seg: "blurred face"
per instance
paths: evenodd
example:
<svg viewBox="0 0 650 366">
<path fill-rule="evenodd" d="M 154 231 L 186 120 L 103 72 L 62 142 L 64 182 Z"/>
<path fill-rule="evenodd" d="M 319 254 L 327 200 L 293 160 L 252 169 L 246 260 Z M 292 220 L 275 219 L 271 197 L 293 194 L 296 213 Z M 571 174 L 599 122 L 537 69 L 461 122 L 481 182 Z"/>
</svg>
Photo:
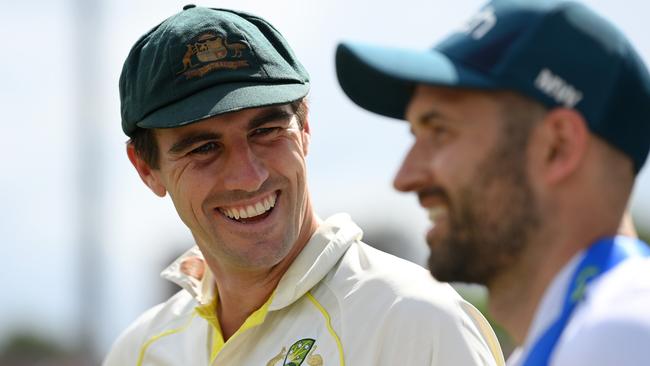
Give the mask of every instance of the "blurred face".
<svg viewBox="0 0 650 366">
<path fill-rule="evenodd" d="M 507 113 L 496 93 L 418 86 L 406 112 L 415 139 L 395 179 L 394 185 L 398 190 L 417 193 L 421 205 L 426 209 L 433 225 L 426 238 L 431 250 L 429 262 L 431 272 L 438 280 L 481 283 L 488 285 L 495 276 L 514 263 L 524 247 L 528 237 L 538 223 L 538 212 L 525 170 L 527 133 L 521 133 L 521 124 L 507 122 L 504 117 Z"/>
<path fill-rule="evenodd" d="M 268 268 L 275 265 L 287 256 L 301 237 L 306 241 L 311 235 L 306 223 L 313 215 L 307 191 L 305 159 L 309 138 L 308 124 L 301 128 L 290 106 L 285 105 L 243 110 L 218 116 L 182 127 L 154 130 L 160 152 L 160 168 L 151 172 L 156 180 L 170 195 L 181 218 L 190 229 L 203 253 L 221 266 L 245 269 Z"/>
</svg>

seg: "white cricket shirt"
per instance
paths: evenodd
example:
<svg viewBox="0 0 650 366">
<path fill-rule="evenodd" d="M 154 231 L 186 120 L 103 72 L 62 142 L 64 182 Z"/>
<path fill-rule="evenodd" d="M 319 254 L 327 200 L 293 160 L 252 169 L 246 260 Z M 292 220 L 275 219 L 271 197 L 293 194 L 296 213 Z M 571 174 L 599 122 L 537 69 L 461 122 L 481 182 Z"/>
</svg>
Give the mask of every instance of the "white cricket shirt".
<svg viewBox="0 0 650 366">
<path fill-rule="evenodd" d="M 184 260 L 201 255 L 197 248 L 193 248 L 163 272 L 163 276 L 181 285 L 184 289 L 166 302 L 147 311 L 118 338 L 104 362 L 104 366 L 146 365 L 191 365 L 242 366 L 319 365 L 380 366 L 457 365 L 462 366 L 503 364 L 498 342 L 487 322 L 475 308 L 460 297 L 449 285 L 435 282 L 426 270 L 414 264 L 377 250 L 361 242 L 362 231 L 343 213 L 330 218 L 323 223 L 284 275 L 270 299 L 247 319 L 240 329 L 226 341 L 222 339 L 216 314 L 216 300 L 213 277 L 208 268 L 200 280 L 180 271 Z"/>
</svg>

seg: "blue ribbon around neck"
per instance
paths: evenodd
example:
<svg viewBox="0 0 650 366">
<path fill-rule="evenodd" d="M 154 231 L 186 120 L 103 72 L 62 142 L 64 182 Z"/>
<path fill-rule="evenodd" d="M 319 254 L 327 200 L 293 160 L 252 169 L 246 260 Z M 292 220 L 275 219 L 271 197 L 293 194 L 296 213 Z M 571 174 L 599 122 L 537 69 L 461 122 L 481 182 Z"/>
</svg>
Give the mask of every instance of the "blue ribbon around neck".
<svg viewBox="0 0 650 366">
<path fill-rule="evenodd" d="M 524 362 L 522 366 L 547 366 L 553 351 L 576 306 L 584 299 L 584 295 L 587 285 L 604 273 L 611 269 L 624 260 L 631 257 L 650 257 L 650 246 L 637 239 L 621 236 L 616 236 L 603 239 L 598 241 L 591 246 L 573 273 L 568 289 L 564 297 L 564 304 L 560 316 L 543 334 L 534 344 Z"/>
</svg>

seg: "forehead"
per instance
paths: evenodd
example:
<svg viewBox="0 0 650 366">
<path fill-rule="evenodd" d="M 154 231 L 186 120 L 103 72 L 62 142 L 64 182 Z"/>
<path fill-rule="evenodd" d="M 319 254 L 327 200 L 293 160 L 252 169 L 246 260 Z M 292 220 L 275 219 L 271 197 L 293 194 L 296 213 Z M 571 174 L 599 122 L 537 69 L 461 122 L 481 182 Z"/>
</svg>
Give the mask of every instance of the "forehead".
<svg viewBox="0 0 650 366">
<path fill-rule="evenodd" d="M 499 92 L 492 92 L 468 89 L 453 88 L 424 85 L 418 85 L 415 89 L 406 111 L 406 119 L 412 123 L 417 122 L 429 116 L 434 116 L 441 119 L 457 121 L 461 123 L 465 121 L 472 121 L 489 119 L 494 120 L 500 119 L 502 108 L 502 104 Z"/>
</svg>

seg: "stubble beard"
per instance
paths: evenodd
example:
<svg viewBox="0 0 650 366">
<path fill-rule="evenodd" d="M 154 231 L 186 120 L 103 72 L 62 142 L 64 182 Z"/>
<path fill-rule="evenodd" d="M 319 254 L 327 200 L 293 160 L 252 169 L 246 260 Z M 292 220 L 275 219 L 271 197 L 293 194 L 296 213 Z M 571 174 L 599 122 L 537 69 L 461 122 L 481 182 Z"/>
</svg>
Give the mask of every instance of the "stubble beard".
<svg viewBox="0 0 650 366">
<path fill-rule="evenodd" d="M 431 249 L 429 260 L 429 267 L 433 276 L 440 281 L 476 283 L 489 286 L 495 278 L 518 260 L 528 244 L 531 237 L 540 224 L 540 217 L 536 200 L 526 174 L 524 151 L 500 140 L 496 147 L 477 168 L 475 178 L 458 191 L 455 204 L 450 200 L 448 234 L 442 238 L 427 238 Z"/>
</svg>

